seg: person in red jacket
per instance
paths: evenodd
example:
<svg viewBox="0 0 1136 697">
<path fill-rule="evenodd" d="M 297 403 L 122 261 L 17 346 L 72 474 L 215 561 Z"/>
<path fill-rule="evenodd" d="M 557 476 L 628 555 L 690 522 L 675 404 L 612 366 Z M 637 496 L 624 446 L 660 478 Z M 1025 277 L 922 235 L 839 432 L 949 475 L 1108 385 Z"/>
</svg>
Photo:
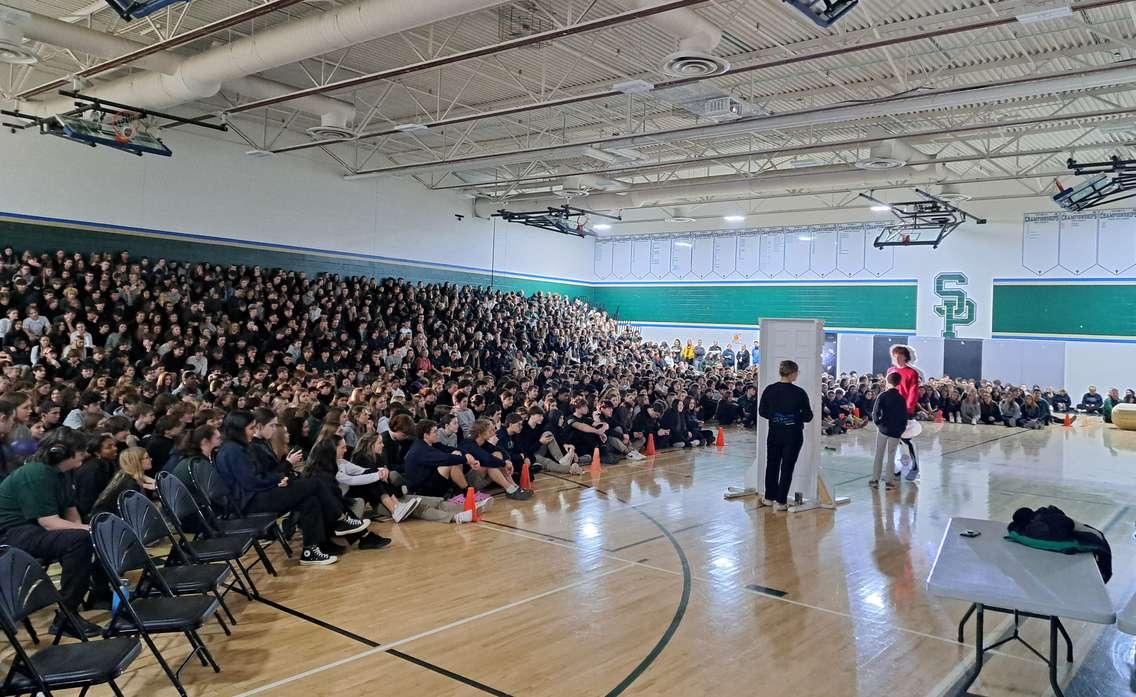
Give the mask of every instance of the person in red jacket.
<svg viewBox="0 0 1136 697">
<path fill-rule="evenodd" d="M 887 370 L 888 374 L 895 373 L 900 374 L 900 381 L 896 389 L 905 401 L 909 420 L 913 418 L 916 411 L 922 374 L 913 364 L 916 359 L 916 354 L 913 348 L 907 345 L 898 344 L 891 347 L 890 352 L 893 365 Z M 918 462 L 914 445 L 910 438 L 900 438 L 908 450 L 908 454 L 901 454 L 901 467 L 895 472 L 898 473 L 910 465 L 906 478 L 909 482 L 918 478 Z"/>
</svg>

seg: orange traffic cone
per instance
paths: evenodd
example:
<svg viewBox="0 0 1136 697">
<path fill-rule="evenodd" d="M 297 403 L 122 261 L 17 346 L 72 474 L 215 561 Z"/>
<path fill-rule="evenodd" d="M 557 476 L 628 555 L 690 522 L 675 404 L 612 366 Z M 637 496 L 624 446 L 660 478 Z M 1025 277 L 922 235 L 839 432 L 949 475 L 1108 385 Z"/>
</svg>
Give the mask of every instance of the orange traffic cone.
<svg viewBox="0 0 1136 697">
<path fill-rule="evenodd" d="M 656 451 L 654 439 L 653 434 L 649 433 L 647 438 L 647 442 L 646 447 L 644 453 L 648 457 L 656 455 Z"/>
<path fill-rule="evenodd" d="M 1063 424 L 1065 428 L 1071 427 L 1073 423 L 1073 419 L 1071 414 L 1066 413 L 1064 417 L 1064 422 Z"/>
<path fill-rule="evenodd" d="M 525 459 L 522 465 L 519 485 L 522 489 L 531 490 L 532 487 L 529 461 Z"/>
<path fill-rule="evenodd" d="M 594 478 L 599 478 L 602 472 L 602 465 L 601 461 L 600 448 L 596 447 L 593 452 L 592 459 L 590 465 L 590 475 Z"/>
<path fill-rule="evenodd" d="M 859 408 L 860 407 L 854 407 L 853 412 L 853 416 L 857 418 L 861 418 L 861 412 Z"/>
<path fill-rule="evenodd" d="M 716 446 L 720 448 L 720 447 L 724 447 L 725 443 L 724 428 L 719 425 L 718 429 L 716 441 Z"/>
<path fill-rule="evenodd" d="M 944 420 L 942 411 L 938 409 L 935 413 L 934 419 L 935 423 L 943 423 Z"/>
<path fill-rule="evenodd" d="M 481 519 L 478 512 L 476 504 L 476 494 L 473 487 L 469 487 L 467 490 L 464 505 L 464 511 L 473 513 L 471 522 L 479 522 Z"/>
</svg>

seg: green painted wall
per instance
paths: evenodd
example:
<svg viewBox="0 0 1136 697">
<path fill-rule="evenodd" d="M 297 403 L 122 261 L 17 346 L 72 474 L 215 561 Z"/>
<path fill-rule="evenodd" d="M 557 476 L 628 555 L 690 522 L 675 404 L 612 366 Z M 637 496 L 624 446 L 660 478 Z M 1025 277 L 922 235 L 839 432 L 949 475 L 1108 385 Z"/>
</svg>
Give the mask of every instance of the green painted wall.
<svg viewBox="0 0 1136 697">
<path fill-rule="evenodd" d="M 89 253 L 110 250 L 125 250 L 136 256 L 163 257 L 172 260 L 198 260 L 214 263 L 286 268 L 311 274 L 324 273 L 373 277 L 401 277 L 412 281 L 450 282 L 462 285 L 491 286 L 508 292 L 519 291 L 526 293 L 549 292 L 591 300 L 591 286 L 497 275 L 453 269 L 418 266 L 344 254 L 326 254 L 279 250 L 251 245 L 231 244 L 171 235 L 136 233 L 92 226 L 68 226 L 61 223 L 43 223 L 0 217 L 0 244 L 12 245 L 16 250 L 52 251 L 59 249 Z"/>
<path fill-rule="evenodd" d="M 914 331 L 916 324 L 917 285 L 818 284 L 814 285 L 694 285 L 672 286 L 596 286 L 593 301 L 621 320 L 672 323 L 703 323 L 733 325 L 751 325 L 760 317 L 814 317 L 824 319 L 827 326 L 845 328 L 880 329 Z"/>
<path fill-rule="evenodd" d="M 1136 336 L 1136 285 L 1080 283 L 1076 284 L 995 284 L 993 288 L 992 332 L 1053 336 L 1075 335 L 1088 336 Z"/>
</svg>

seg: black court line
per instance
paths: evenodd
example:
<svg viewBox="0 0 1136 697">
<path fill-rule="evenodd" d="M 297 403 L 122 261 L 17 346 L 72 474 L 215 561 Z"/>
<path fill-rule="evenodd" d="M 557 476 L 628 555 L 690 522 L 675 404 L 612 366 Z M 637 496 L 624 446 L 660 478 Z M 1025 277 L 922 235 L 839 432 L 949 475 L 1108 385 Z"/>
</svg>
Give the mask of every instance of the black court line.
<svg viewBox="0 0 1136 697">
<path fill-rule="evenodd" d="M 784 598 L 787 594 L 785 591 L 756 584 L 750 584 L 745 587 L 746 589 L 759 594 L 769 595 L 778 598 Z"/>
<path fill-rule="evenodd" d="M 646 518 L 659 529 L 663 536 L 668 539 L 681 563 L 683 584 L 680 600 L 671 621 L 663 634 L 650 651 L 630 673 L 605 695 L 605 697 L 618 697 L 640 677 L 653 663 L 671 641 L 686 614 L 692 590 L 692 574 L 690 564 L 681 545 L 670 530 L 648 513 L 638 508 L 616 495 L 593 485 L 583 484 L 585 488 L 593 489 L 597 493 L 614 499 L 631 507 Z M 547 473 L 555 478 L 557 474 Z"/>
<path fill-rule="evenodd" d="M 467 677 L 400 651 L 392 649 L 386 652 L 386 653 L 427 669 L 497 697 L 513 697 L 508 693 L 504 692 L 491 687 Z"/>
<path fill-rule="evenodd" d="M 1020 429 L 1020 430 L 1001 436 L 958 448 L 953 450 L 940 452 L 940 457 L 959 452 L 965 450 L 1008 438 L 1027 433 L 1032 431 L 1032 429 Z"/>
<path fill-rule="evenodd" d="M 610 548 L 605 551 L 614 553 L 664 538 L 666 535 L 660 534 L 649 538 L 614 548 Z M 678 534 L 701 527 L 706 523 L 698 523 L 671 531 L 675 534 Z"/>
<path fill-rule="evenodd" d="M 520 527 L 504 523 L 483 519 L 479 522 L 485 523 L 518 531 L 567 543 L 576 546 L 581 546 L 579 542 L 573 539 L 566 538 Z"/>
<path fill-rule="evenodd" d="M 685 616 L 689 603 L 692 587 L 692 576 L 689 562 L 681 545 L 670 531 L 653 517 L 639 509 L 635 509 L 642 515 L 649 519 L 667 537 L 679 558 L 682 566 L 683 580 L 682 594 L 674 615 L 669 625 L 655 645 L 639 664 L 622 680 L 612 689 L 604 697 L 618 697 L 644 673 L 658 657 L 670 642 Z M 597 489 L 598 492 L 607 493 Z"/>
<path fill-rule="evenodd" d="M 510 694 L 479 682 L 473 679 L 398 650 L 390 649 L 384 653 L 427 669 L 446 677 L 497 697 L 512 697 Z M 381 648 L 382 644 L 353 632 L 272 600 L 260 595 L 255 600 L 297 618 L 356 641 L 370 648 Z"/>
</svg>

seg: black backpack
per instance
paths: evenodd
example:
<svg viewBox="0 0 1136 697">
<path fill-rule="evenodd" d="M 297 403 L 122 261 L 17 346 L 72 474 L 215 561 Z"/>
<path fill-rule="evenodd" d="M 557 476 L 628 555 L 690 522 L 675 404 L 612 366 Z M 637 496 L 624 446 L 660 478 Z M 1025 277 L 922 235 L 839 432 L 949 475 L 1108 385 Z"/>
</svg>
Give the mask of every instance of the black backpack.
<svg viewBox="0 0 1136 697">
<path fill-rule="evenodd" d="M 1102 532 L 1090 526 L 1076 522 L 1055 506 L 1046 506 L 1037 509 L 1021 508 L 1014 513 L 1013 520 L 1009 525 L 1007 539 L 1033 548 L 1069 554 L 1090 553 L 1094 555 L 1103 580 L 1106 584 L 1112 576 L 1112 558 L 1110 545 Z"/>
</svg>

